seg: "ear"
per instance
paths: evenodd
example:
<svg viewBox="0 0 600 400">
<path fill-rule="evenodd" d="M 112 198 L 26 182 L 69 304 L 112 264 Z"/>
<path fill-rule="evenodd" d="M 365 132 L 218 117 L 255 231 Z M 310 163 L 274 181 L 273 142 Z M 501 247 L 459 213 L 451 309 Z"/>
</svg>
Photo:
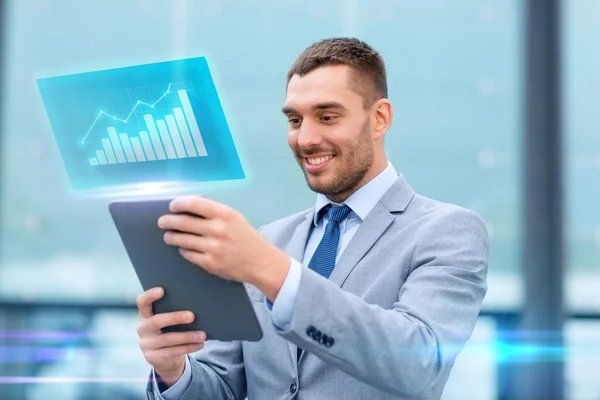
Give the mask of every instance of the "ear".
<svg viewBox="0 0 600 400">
<path fill-rule="evenodd" d="M 375 140 L 381 139 L 385 133 L 390 127 L 392 123 L 393 115 L 393 108 L 391 102 L 387 99 L 379 99 L 372 107 L 372 138 Z"/>
</svg>

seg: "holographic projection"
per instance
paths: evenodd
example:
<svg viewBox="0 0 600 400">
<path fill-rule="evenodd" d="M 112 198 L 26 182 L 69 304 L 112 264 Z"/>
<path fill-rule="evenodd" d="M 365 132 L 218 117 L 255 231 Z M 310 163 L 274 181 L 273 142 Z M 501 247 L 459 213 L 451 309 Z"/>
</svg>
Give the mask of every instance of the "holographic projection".
<svg viewBox="0 0 600 400">
<path fill-rule="evenodd" d="M 245 176 L 205 57 L 187 59 L 38 79 L 37 82 L 73 191 L 100 189 L 156 182 L 199 182 L 241 179 Z"/>
</svg>

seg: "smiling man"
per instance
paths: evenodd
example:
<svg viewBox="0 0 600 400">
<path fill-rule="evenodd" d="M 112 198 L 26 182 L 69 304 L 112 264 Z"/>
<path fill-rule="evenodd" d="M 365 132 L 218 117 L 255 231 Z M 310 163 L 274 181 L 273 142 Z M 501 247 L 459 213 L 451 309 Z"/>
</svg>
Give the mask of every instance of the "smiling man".
<svg viewBox="0 0 600 400">
<path fill-rule="evenodd" d="M 265 334 L 260 342 L 207 342 L 204 332 L 161 333 L 161 327 L 189 322 L 193 318 L 184 311 L 153 316 L 151 304 L 163 295 L 161 288 L 144 292 L 138 297 L 140 346 L 147 361 L 154 366 L 146 397 L 170 399 L 333 399 L 439 399 L 456 358 L 473 331 L 487 288 L 488 238 L 484 222 L 472 211 L 418 195 L 385 157 L 384 136 L 392 124 L 393 108 L 387 97 L 386 70 L 381 56 L 368 44 L 353 38 L 333 38 L 314 43 L 300 55 L 289 70 L 286 97 L 283 112 L 289 121 L 288 142 L 310 188 L 317 193 L 316 206 L 266 225 L 257 232 L 240 213 L 226 206 L 201 197 L 181 197 L 170 203 L 172 213 L 187 212 L 193 215 L 166 214 L 157 222 L 165 231 L 165 242 L 179 248 L 183 257 L 218 276 L 245 283 Z"/>
</svg>

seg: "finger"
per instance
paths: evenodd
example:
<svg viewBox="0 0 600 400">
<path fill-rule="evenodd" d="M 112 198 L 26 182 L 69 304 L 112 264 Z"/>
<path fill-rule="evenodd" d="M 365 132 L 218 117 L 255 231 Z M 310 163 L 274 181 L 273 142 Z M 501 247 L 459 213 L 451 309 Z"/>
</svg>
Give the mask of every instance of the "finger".
<svg viewBox="0 0 600 400">
<path fill-rule="evenodd" d="M 161 329 L 168 326 L 185 324 L 194 321 L 194 314 L 189 311 L 176 311 L 178 312 L 162 313 L 154 315 L 151 318 L 145 319 L 138 325 L 137 332 L 140 338 L 145 336 L 154 335 L 162 335 Z"/>
<path fill-rule="evenodd" d="M 199 235 L 206 235 L 210 230 L 210 221 L 203 218 L 182 214 L 164 214 L 158 220 L 158 225 L 161 229 L 168 230 L 191 233 Z"/>
<path fill-rule="evenodd" d="M 158 221 L 158 226 L 167 231 L 174 231 L 180 233 L 188 233 L 200 236 L 219 238 L 226 238 L 230 232 L 229 225 L 224 219 L 208 219 L 180 214 L 165 214 L 160 217 Z"/>
<path fill-rule="evenodd" d="M 209 261 L 212 259 L 210 255 L 206 253 L 203 253 L 188 249 L 184 248 L 180 248 L 179 251 L 182 256 L 187 260 L 192 263 L 202 267 L 210 272 L 212 268 L 212 263 Z"/>
<path fill-rule="evenodd" d="M 143 350 L 155 350 L 163 348 L 189 344 L 196 344 L 204 342 L 207 337 L 205 332 L 201 331 L 193 331 L 191 332 L 172 332 L 158 335 L 146 336 L 140 340 L 140 348 Z"/>
<path fill-rule="evenodd" d="M 190 311 L 177 311 L 175 312 L 163 313 L 157 314 L 148 319 L 148 330 L 152 332 L 156 332 L 163 328 L 170 326 L 177 325 L 187 324 L 193 322 L 194 318 L 194 314 Z"/>
<path fill-rule="evenodd" d="M 143 318 L 149 318 L 153 316 L 152 303 L 157 300 L 161 298 L 164 294 L 164 290 L 160 287 L 156 287 L 145 291 L 137 297 L 136 302 L 139 311 L 139 315 Z"/>
<path fill-rule="evenodd" d="M 164 236 L 164 240 L 166 244 L 186 249 L 204 253 L 208 251 L 214 247 L 213 243 L 215 240 L 211 238 L 185 233 L 175 232 L 169 231 L 171 232 L 165 232 Z"/>
<path fill-rule="evenodd" d="M 204 347 L 204 343 L 196 343 L 194 344 L 188 344 L 182 345 L 163 348 L 156 350 L 152 350 L 144 351 L 144 356 L 147 362 L 153 365 L 159 364 L 165 360 L 184 355 L 192 353 L 200 350 Z"/>
<path fill-rule="evenodd" d="M 198 196 L 182 196 L 171 201 L 169 208 L 171 212 L 188 212 L 209 219 L 221 216 L 226 211 L 227 207 L 222 204 L 206 198 Z"/>
</svg>

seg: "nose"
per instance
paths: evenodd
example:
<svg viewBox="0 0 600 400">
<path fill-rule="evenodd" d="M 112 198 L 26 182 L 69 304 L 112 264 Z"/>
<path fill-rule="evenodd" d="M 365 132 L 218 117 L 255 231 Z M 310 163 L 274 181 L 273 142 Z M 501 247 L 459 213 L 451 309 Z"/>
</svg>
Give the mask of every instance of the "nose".
<svg viewBox="0 0 600 400">
<path fill-rule="evenodd" d="M 323 141 L 323 139 L 319 129 L 315 124 L 305 120 L 302 124 L 299 130 L 297 141 L 300 148 L 304 148 L 321 145 Z"/>
</svg>

